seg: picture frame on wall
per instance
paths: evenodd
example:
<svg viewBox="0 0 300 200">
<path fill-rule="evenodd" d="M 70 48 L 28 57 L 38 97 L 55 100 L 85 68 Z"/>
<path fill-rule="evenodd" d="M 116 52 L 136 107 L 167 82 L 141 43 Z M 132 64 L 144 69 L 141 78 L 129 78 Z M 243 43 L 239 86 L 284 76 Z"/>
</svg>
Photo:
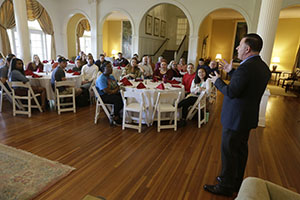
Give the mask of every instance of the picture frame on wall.
<svg viewBox="0 0 300 200">
<path fill-rule="evenodd" d="M 150 15 L 146 15 L 145 28 L 145 33 L 151 35 L 152 35 L 152 16 Z"/>
<path fill-rule="evenodd" d="M 161 21 L 161 27 L 160 31 L 160 35 L 163 39 L 166 35 L 166 21 L 162 20 Z"/>
<path fill-rule="evenodd" d="M 154 20 L 154 36 L 159 36 L 160 23 L 160 19 L 155 17 Z"/>
</svg>

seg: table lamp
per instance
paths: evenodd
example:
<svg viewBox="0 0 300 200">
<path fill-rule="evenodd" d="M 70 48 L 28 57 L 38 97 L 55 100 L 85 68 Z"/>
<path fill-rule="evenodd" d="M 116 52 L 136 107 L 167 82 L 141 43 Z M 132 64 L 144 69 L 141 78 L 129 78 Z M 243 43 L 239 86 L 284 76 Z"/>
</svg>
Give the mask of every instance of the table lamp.
<svg viewBox="0 0 300 200">
<path fill-rule="evenodd" d="M 277 63 L 280 63 L 280 57 L 273 57 L 272 62 L 273 63 L 274 63 L 272 66 L 272 70 L 275 71 L 276 71 L 277 65 Z"/>
<path fill-rule="evenodd" d="M 214 58 L 218 61 L 220 61 L 222 58 L 222 54 L 216 54 L 216 58 Z"/>
</svg>

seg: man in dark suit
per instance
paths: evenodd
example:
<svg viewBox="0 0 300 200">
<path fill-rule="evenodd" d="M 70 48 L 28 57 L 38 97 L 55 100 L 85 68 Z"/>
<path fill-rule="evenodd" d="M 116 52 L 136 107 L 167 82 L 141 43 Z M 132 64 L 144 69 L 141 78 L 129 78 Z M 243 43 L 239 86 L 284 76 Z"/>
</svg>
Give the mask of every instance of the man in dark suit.
<svg viewBox="0 0 300 200">
<path fill-rule="evenodd" d="M 204 185 L 204 189 L 212 193 L 227 196 L 232 196 L 234 192 L 238 192 L 243 179 L 245 169 L 248 155 L 248 140 L 250 130 L 257 127 L 258 121 L 260 103 L 261 99 L 271 75 L 269 68 L 259 55 L 262 48 L 263 42 L 260 36 L 256 34 L 247 34 L 240 42 L 239 46 L 237 47 L 238 53 L 238 58 L 243 60 L 237 70 L 232 69 L 232 61 L 229 63 L 224 60 L 220 63 L 222 68 L 231 76 L 231 80 L 229 84 L 227 84 L 221 79 L 219 74 L 215 71 L 215 76 L 210 76 L 212 81 L 218 89 L 223 93 L 224 97 L 221 117 L 221 121 L 223 126 L 222 135 L 221 153 L 222 165 L 221 175 L 217 177 L 218 184 L 214 185 Z"/>
</svg>

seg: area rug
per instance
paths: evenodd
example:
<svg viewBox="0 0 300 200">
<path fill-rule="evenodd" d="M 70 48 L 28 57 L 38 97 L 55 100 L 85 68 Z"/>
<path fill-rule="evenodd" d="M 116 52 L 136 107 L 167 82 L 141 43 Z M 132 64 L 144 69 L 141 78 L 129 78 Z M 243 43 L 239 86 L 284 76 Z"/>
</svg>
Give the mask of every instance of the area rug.
<svg viewBox="0 0 300 200">
<path fill-rule="evenodd" d="M 285 89 L 281 87 L 273 85 L 268 85 L 267 87 L 270 91 L 271 95 L 278 96 L 296 97 L 298 96 L 296 95 L 290 91 L 286 92 L 285 93 Z"/>
<path fill-rule="evenodd" d="M 68 175 L 71 171 L 75 170 L 75 168 L 42 158 L 31 153 L 1 144 L 0 145 L 0 200 L 25 200 L 33 198 L 45 190 L 64 177 Z"/>
</svg>

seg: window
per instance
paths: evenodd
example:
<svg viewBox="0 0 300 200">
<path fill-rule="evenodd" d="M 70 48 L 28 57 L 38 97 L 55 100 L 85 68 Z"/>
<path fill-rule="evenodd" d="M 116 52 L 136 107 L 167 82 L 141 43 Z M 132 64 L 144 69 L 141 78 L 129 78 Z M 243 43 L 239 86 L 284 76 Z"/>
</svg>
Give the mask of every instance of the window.
<svg viewBox="0 0 300 200">
<path fill-rule="evenodd" d="M 183 41 L 182 40 L 187 33 L 187 31 L 188 23 L 187 18 L 178 18 L 177 21 L 177 32 L 176 41 L 176 45 L 181 45 L 179 44 Z"/>
<path fill-rule="evenodd" d="M 91 32 L 89 31 L 84 31 L 84 32 L 83 36 L 79 38 L 80 42 L 80 50 L 85 52 L 86 53 L 91 53 Z"/>
<path fill-rule="evenodd" d="M 30 46 L 31 56 L 32 58 L 35 53 L 39 56 L 41 60 L 50 60 L 51 58 L 51 36 L 44 33 L 41 28 L 37 20 L 34 21 L 28 21 L 29 34 L 30 40 Z M 7 30 L 11 46 L 12 52 L 18 57 L 20 57 L 20 49 L 18 35 L 16 29 L 17 28 L 15 28 Z"/>
</svg>

